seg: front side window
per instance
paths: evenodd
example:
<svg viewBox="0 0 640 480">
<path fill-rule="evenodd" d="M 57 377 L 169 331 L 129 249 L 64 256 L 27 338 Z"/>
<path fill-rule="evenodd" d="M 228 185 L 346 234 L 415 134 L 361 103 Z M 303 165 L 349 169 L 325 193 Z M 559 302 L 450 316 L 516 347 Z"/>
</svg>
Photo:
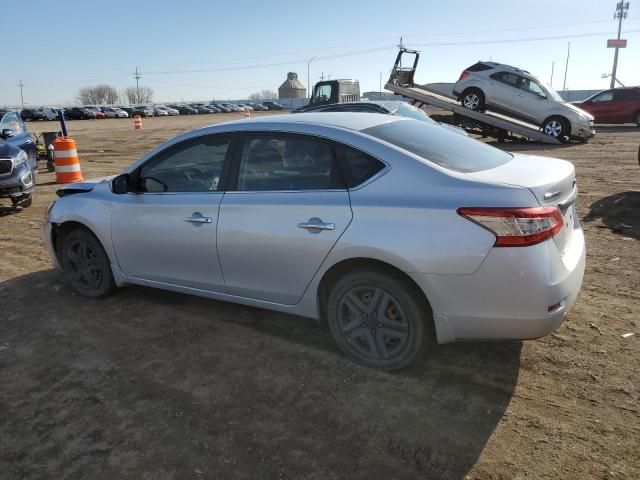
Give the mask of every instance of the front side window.
<svg viewBox="0 0 640 480">
<path fill-rule="evenodd" d="M 538 83 L 531 79 L 520 77 L 520 82 L 519 87 L 523 90 L 537 95 L 544 94 L 544 90 Z"/>
<path fill-rule="evenodd" d="M 332 146 L 328 143 L 317 139 L 300 135 L 257 135 L 246 137 L 241 155 L 238 178 L 238 191 L 280 191 L 342 189 L 345 188 L 341 172 L 334 155 Z"/>
<path fill-rule="evenodd" d="M 317 101 L 325 101 L 331 99 L 332 85 L 330 84 L 325 84 L 323 85 L 318 85 L 316 88 L 315 92 L 315 96 L 317 99 Z"/>
<path fill-rule="evenodd" d="M 613 92 L 611 91 L 606 91 L 608 92 L 603 92 L 593 97 L 592 102 L 596 103 L 599 102 L 604 102 L 611 101 L 613 98 Z"/>
<path fill-rule="evenodd" d="M 217 190 L 225 159 L 230 143 L 230 137 L 207 136 L 192 140 L 188 140 L 173 146 L 158 154 L 142 166 L 139 172 L 137 185 L 140 192 L 209 192 Z"/>
</svg>

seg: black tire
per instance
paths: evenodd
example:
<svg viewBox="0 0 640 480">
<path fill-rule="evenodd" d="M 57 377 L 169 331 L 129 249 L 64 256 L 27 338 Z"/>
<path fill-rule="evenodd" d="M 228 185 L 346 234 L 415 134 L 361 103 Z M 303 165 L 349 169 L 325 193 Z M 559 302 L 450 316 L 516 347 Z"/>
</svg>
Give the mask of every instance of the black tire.
<svg viewBox="0 0 640 480">
<path fill-rule="evenodd" d="M 640 111 L 636 113 L 635 118 L 635 122 L 639 128 L 640 126 Z"/>
<path fill-rule="evenodd" d="M 394 274 L 371 269 L 361 269 L 346 274 L 335 283 L 330 292 L 327 303 L 327 319 L 332 334 L 338 345 L 350 359 L 359 364 L 373 369 L 387 371 L 400 369 L 410 365 L 422 349 L 430 329 L 425 327 L 428 320 L 428 308 L 423 300 L 414 292 L 414 288 L 400 277 Z"/>
<path fill-rule="evenodd" d="M 570 137 L 570 125 L 567 119 L 563 117 L 557 116 L 552 116 L 545 120 L 541 127 L 543 132 L 544 133 L 558 139 L 560 142 L 565 143 L 569 141 Z"/>
<path fill-rule="evenodd" d="M 115 284 L 111 270 L 109 258 L 96 237 L 86 229 L 79 228 L 69 233 L 63 240 L 60 257 L 62 267 L 75 290 L 82 295 L 91 298 L 98 298 L 110 295 L 115 289 Z"/>
<path fill-rule="evenodd" d="M 470 88 L 465 90 L 460 97 L 460 99 L 462 106 L 468 109 L 475 111 L 485 111 L 485 95 L 480 89 L 476 88 Z"/>
</svg>

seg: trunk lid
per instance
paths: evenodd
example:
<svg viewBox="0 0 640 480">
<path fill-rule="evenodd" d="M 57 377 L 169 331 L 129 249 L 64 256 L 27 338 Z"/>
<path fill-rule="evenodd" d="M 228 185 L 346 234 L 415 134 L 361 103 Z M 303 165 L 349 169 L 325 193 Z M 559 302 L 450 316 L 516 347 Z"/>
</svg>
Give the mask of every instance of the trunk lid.
<svg viewBox="0 0 640 480">
<path fill-rule="evenodd" d="M 467 174 L 474 179 L 500 184 L 505 184 L 527 188 L 533 193 L 540 206 L 559 206 L 564 219 L 563 229 L 553 237 L 561 253 L 571 237 L 577 219 L 575 209 L 575 202 L 577 195 L 574 166 L 568 161 L 542 156 L 519 154 L 514 154 L 513 160 L 496 168 Z"/>
</svg>

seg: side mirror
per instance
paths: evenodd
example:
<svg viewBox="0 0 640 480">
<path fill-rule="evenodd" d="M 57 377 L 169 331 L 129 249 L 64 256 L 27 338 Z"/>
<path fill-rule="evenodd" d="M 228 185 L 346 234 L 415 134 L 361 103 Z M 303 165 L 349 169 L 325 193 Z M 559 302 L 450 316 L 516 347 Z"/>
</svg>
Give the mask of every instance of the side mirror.
<svg viewBox="0 0 640 480">
<path fill-rule="evenodd" d="M 122 174 L 112 179 L 112 190 L 114 194 L 127 194 L 130 190 L 130 178 L 129 174 Z"/>
<path fill-rule="evenodd" d="M 0 136 L 3 139 L 7 139 L 15 136 L 15 132 L 13 130 L 9 129 L 2 129 Z"/>
<path fill-rule="evenodd" d="M 541 92 L 537 94 L 540 99 L 546 99 L 547 97 L 547 95 L 545 93 Z"/>
</svg>

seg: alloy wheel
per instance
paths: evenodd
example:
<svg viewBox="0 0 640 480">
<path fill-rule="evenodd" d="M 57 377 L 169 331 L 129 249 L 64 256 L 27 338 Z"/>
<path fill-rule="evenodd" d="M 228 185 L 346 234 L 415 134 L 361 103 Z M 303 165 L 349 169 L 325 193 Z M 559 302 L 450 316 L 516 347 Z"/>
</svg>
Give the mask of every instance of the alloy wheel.
<svg viewBox="0 0 640 480">
<path fill-rule="evenodd" d="M 552 120 L 548 122 L 547 123 L 544 128 L 544 133 L 553 137 L 557 137 L 561 135 L 563 128 L 562 124 L 557 120 Z"/>
<path fill-rule="evenodd" d="M 472 93 L 465 96 L 463 102 L 464 107 L 471 110 L 475 110 L 478 108 L 480 101 L 479 96 L 474 93 Z"/>
</svg>

